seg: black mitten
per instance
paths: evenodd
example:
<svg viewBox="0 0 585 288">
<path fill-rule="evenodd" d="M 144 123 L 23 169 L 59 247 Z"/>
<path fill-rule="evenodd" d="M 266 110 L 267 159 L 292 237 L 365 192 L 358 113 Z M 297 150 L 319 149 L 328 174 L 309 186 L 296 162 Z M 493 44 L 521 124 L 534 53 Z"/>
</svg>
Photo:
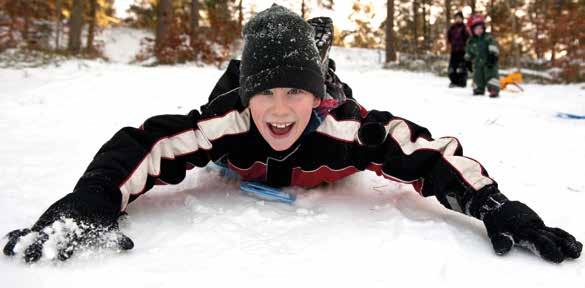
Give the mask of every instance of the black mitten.
<svg viewBox="0 0 585 288">
<path fill-rule="evenodd" d="M 466 69 L 470 72 L 473 72 L 472 62 L 470 61 L 465 61 L 465 65 Z"/>
<path fill-rule="evenodd" d="M 494 67 L 498 62 L 498 54 L 491 52 L 489 52 L 487 58 L 487 65 L 490 67 Z"/>
<path fill-rule="evenodd" d="M 26 262 L 35 262 L 43 256 L 43 248 L 50 243 L 52 249 L 46 249 L 55 255 L 47 255 L 62 260 L 69 259 L 77 247 L 84 246 L 112 247 L 117 249 L 126 250 L 132 249 L 134 245 L 131 239 L 119 232 L 117 219 L 121 215 L 119 208 L 105 200 L 99 193 L 83 192 L 75 192 L 67 195 L 49 207 L 31 228 L 11 231 L 7 236 L 8 241 L 3 250 L 5 255 L 10 256 L 22 253 Z"/>
<path fill-rule="evenodd" d="M 389 112 L 378 111 L 376 110 L 371 110 L 362 122 L 360 127 L 358 131 L 358 137 L 361 143 L 366 146 L 370 148 L 376 148 L 384 142 L 387 136 L 387 132 L 385 126 L 390 120 L 392 116 Z"/>
<path fill-rule="evenodd" d="M 483 220 L 495 251 L 499 255 L 503 255 L 509 252 L 513 245 L 524 247 L 536 254 L 547 260 L 555 263 L 559 263 L 568 258 L 577 259 L 580 255 L 583 245 L 570 234 L 559 228 L 553 228 L 546 226 L 538 215 L 531 209 L 523 203 L 516 201 L 507 201 L 492 210 L 486 212 L 483 216 Z"/>
</svg>

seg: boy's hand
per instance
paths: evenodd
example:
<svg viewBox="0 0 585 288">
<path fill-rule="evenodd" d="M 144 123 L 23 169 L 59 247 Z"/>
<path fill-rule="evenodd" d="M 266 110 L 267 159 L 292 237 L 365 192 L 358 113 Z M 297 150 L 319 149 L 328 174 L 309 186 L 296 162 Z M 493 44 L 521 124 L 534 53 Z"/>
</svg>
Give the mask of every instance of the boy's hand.
<svg viewBox="0 0 585 288">
<path fill-rule="evenodd" d="M 21 254 L 26 262 L 36 262 L 45 254 L 46 258 L 65 260 L 69 258 L 78 247 L 96 246 L 127 250 L 132 249 L 134 245 L 132 240 L 119 231 L 117 222 L 120 212 L 98 196 L 98 193 L 77 193 L 68 194 L 48 208 L 34 225 L 29 229 L 14 230 L 7 235 L 8 241 L 3 250 L 4 254 L 10 256 Z"/>
<path fill-rule="evenodd" d="M 561 229 L 548 227 L 543 222 L 539 216 L 531 209 L 523 203 L 516 201 L 507 201 L 499 207 L 486 213 L 483 219 L 496 254 L 503 255 L 509 252 L 513 245 L 524 247 L 536 254 L 547 260 L 555 263 L 559 263 L 566 259 L 574 259 L 579 258 L 583 245 L 570 234 Z"/>
</svg>

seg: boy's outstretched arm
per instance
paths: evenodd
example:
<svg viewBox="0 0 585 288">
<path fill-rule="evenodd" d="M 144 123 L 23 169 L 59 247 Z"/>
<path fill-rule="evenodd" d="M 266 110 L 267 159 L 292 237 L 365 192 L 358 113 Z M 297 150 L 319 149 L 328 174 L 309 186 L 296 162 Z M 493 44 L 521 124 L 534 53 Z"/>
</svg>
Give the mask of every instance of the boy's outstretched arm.
<svg viewBox="0 0 585 288">
<path fill-rule="evenodd" d="M 423 196 L 435 196 L 445 207 L 474 217 L 483 221 L 496 253 L 500 255 L 506 254 L 515 245 L 525 247 L 547 260 L 558 263 L 568 258 L 579 258 L 583 245 L 571 235 L 563 230 L 546 226 L 539 216 L 525 204 L 517 201 L 509 201 L 499 190 L 496 182 L 490 178 L 487 172 L 480 163 L 473 159 L 463 156 L 463 150 L 458 140 L 451 137 L 433 139 L 428 130 L 407 120 L 392 116 L 390 113 L 372 110 L 362 122 L 359 132 L 359 139 L 365 145 L 374 147 L 376 162 L 369 168 L 388 178 L 412 183 Z"/>
<path fill-rule="evenodd" d="M 210 137 L 215 138 L 219 135 L 206 135 L 203 130 L 220 131 L 217 121 L 223 119 L 212 119 L 204 123 L 199 122 L 199 113 L 195 110 L 187 115 L 163 115 L 150 118 L 139 128 L 126 127 L 117 132 L 109 141 L 102 146 L 85 172 L 76 185 L 74 190 L 48 208 L 31 228 L 16 230 L 8 234 L 8 241 L 3 250 L 5 255 L 22 254 L 27 263 L 39 260 L 47 243 L 52 243 L 57 258 L 64 260 L 70 257 L 78 245 L 102 245 L 126 250 L 133 248 L 133 241 L 119 232 L 117 220 L 129 203 L 158 183 L 167 184 L 176 184 L 182 181 L 185 176 L 185 170 L 194 166 L 204 167 L 218 149 L 211 150 L 212 145 Z"/>
</svg>

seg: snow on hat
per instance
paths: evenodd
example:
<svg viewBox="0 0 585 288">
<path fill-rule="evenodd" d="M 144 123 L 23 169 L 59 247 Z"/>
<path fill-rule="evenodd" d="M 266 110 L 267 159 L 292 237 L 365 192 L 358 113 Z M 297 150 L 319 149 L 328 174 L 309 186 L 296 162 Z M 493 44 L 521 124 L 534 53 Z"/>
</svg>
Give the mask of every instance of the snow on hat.
<svg viewBox="0 0 585 288">
<path fill-rule="evenodd" d="M 240 69 L 240 96 L 244 105 L 248 105 L 250 97 L 264 90 L 280 87 L 298 88 L 309 92 L 322 99 L 325 94 L 324 77 L 320 68 L 320 56 L 314 40 L 314 29 L 303 18 L 284 7 L 275 4 L 271 7 L 259 13 L 246 24 L 243 31 L 245 43 L 242 55 Z"/>
</svg>

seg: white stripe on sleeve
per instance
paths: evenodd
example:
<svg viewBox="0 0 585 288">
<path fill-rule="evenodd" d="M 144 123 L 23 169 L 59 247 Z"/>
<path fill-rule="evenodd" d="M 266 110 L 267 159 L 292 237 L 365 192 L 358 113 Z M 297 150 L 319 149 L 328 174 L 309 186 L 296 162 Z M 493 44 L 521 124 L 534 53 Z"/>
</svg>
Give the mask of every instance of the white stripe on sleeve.
<svg viewBox="0 0 585 288">
<path fill-rule="evenodd" d="M 487 185 L 495 183 L 492 179 L 482 174 L 482 168 L 480 164 L 474 160 L 463 156 L 456 156 L 454 155 L 459 145 L 458 140 L 452 137 L 440 138 L 433 141 L 430 141 L 420 137 L 413 142 L 411 141 L 412 134 L 408 125 L 404 120 L 399 119 L 392 120 L 386 125 L 386 129 L 393 139 L 397 142 L 401 149 L 406 155 L 410 155 L 419 150 L 426 149 L 434 150 L 440 152 L 445 160 L 452 166 L 473 189 L 478 190 Z"/>
<path fill-rule="evenodd" d="M 209 150 L 212 148 L 212 141 L 227 135 L 237 134 L 247 132 L 250 127 L 249 109 L 240 113 L 234 110 L 220 117 L 205 120 L 198 122 L 198 129 L 191 129 L 172 136 L 162 138 L 157 141 L 149 152 L 136 167 L 126 180 L 121 184 L 120 188 L 122 195 L 122 212 L 126 209 L 131 195 L 136 195 L 143 192 L 148 176 L 157 177 L 160 175 L 161 159 L 175 159 L 175 157 L 196 152 L 200 149 Z"/>
</svg>

